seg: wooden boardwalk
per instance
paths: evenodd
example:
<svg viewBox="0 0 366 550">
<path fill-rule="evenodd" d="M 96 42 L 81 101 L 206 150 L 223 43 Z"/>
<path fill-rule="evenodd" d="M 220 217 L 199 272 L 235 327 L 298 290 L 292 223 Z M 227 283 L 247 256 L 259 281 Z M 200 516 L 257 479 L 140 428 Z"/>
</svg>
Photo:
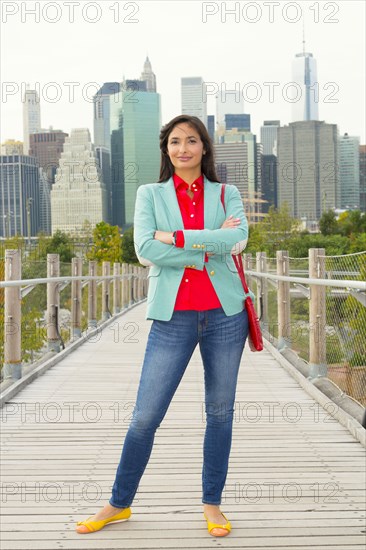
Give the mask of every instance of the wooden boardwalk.
<svg viewBox="0 0 366 550">
<path fill-rule="evenodd" d="M 76 522 L 92 514 L 108 500 L 123 442 L 133 408 L 150 321 L 144 319 L 145 308 L 143 304 L 122 315 L 93 342 L 87 342 L 16 395 L 2 410 L 2 487 L 1 550 L 108 549 L 170 549 L 227 548 L 292 550 L 354 550 L 364 548 L 366 537 L 365 510 L 365 451 L 361 444 L 310 397 L 267 351 L 257 354 L 245 351 L 239 376 L 230 467 L 221 507 L 234 526 L 227 538 L 214 538 L 208 534 L 202 513 L 201 494 L 202 447 L 204 430 L 203 374 L 198 346 L 164 420 L 156 435 L 153 452 L 132 507 L 133 515 L 128 522 L 108 526 L 99 533 L 79 536 L 74 530 Z"/>
</svg>

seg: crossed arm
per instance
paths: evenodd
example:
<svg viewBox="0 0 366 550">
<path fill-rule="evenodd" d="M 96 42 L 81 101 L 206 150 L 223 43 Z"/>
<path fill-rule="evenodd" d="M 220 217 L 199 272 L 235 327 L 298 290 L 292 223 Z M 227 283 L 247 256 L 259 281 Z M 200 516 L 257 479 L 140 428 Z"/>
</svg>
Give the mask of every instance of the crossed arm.
<svg viewBox="0 0 366 550">
<path fill-rule="evenodd" d="M 134 229 L 134 242 L 136 254 L 140 262 L 144 265 L 153 265 L 179 267 L 183 267 L 187 264 L 196 264 L 196 269 L 203 270 L 205 262 L 205 253 L 210 256 L 216 254 L 224 255 L 229 253 L 238 254 L 246 245 L 248 234 L 248 224 L 244 213 L 242 201 L 238 189 L 234 186 L 227 186 L 226 190 L 227 196 L 227 208 L 228 217 L 219 229 L 183 230 L 184 242 L 183 247 L 179 248 L 172 245 L 172 232 L 156 230 L 157 225 L 149 189 L 145 186 L 140 186 L 137 191 L 135 210 Z"/>
</svg>

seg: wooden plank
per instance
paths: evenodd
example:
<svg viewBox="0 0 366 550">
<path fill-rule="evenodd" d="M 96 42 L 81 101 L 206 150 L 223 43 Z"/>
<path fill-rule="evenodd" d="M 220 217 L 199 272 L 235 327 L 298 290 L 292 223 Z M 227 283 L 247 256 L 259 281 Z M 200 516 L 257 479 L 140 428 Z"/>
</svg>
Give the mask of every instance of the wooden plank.
<svg viewBox="0 0 366 550">
<path fill-rule="evenodd" d="M 122 322 L 137 322 L 139 327 L 139 344 L 130 347 L 123 341 L 113 342 L 113 330 L 104 330 L 99 342 L 87 342 L 19 393 L 5 406 L 0 415 L 2 431 L 2 550 L 96 549 L 153 548 L 186 549 L 210 548 L 218 542 L 208 534 L 202 515 L 201 486 L 202 449 L 205 424 L 203 370 L 198 348 L 195 352 L 156 437 L 152 455 L 133 504 L 133 516 L 129 522 L 109 526 L 100 532 L 83 537 L 74 532 L 75 523 L 93 513 L 108 500 L 123 442 L 133 409 L 150 322 L 144 320 L 144 305 L 130 310 Z M 219 543 L 229 548 L 292 550 L 347 550 L 363 548 L 365 517 L 365 477 L 364 450 L 345 428 L 332 418 L 332 405 L 323 410 L 267 352 L 256 354 L 245 351 L 239 375 L 229 472 L 221 507 L 233 523 L 233 532 Z M 100 493 L 96 501 L 87 500 L 82 489 L 87 483 L 99 485 Z M 92 402 L 100 415 L 97 422 L 90 421 L 85 412 Z M 68 404 L 78 402 L 71 419 Z M 249 487 L 262 491 L 258 501 Z M 298 501 L 290 488 L 302 491 Z M 52 411 L 60 415 L 56 422 L 51 416 Z M 299 411 L 297 422 L 290 414 Z M 14 495 L 8 494 L 13 483 Z M 275 492 L 269 494 L 269 483 Z M 25 515 L 20 524 L 19 513 Z"/>
<path fill-rule="evenodd" d="M 206 532 L 202 533 L 202 538 L 200 538 L 201 531 L 192 529 L 185 529 L 180 538 L 160 538 L 161 534 L 156 538 L 148 536 L 141 540 L 133 540 L 129 537 L 123 538 L 121 531 L 116 539 L 107 538 L 105 534 L 101 537 L 102 533 L 94 533 L 86 536 L 78 535 L 77 539 L 66 540 L 63 536 L 57 541 L 42 540 L 36 541 L 5 541 L 2 550 L 52 550 L 56 548 L 71 550 L 76 550 L 80 548 L 86 548 L 90 550 L 99 549 L 117 550 L 124 549 L 147 549 L 151 550 L 164 548 L 169 549 L 192 550 L 192 548 L 212 548 L 215 539 Z M 301 537 L 300 545 L 298 545 L 299 539 L 295 537 L 277 538 L 235 536 L 232 531 L 229 540 L 225 541 L 228 548 L 244 548 L 248 550 L 259 548 L 276 548 L 276 550 L 287 550 L 291 548 L 298 550 L 308 550 L 314 547 L 323 550 L 335 549 L 344 550 L 364 550 L 364 538 L 355 536 L 339 537 Z M 110 530 L 115 526 L 110 526 Z"/>
</svg>

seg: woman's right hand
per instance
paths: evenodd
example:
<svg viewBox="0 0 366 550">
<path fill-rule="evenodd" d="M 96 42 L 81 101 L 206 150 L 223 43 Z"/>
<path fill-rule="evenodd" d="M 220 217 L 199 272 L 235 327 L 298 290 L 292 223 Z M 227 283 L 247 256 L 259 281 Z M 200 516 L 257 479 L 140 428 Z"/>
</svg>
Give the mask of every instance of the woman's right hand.
<svg viewBox="0 0 366 550">
<path fill-rule="evenodd" d="M 233 218 L 233 216 L 231 214 L 224 222 L 221 227 L 222 228 L 233 228 L 238 226 L 241 222 L 240 218 Z"/>
</svg>

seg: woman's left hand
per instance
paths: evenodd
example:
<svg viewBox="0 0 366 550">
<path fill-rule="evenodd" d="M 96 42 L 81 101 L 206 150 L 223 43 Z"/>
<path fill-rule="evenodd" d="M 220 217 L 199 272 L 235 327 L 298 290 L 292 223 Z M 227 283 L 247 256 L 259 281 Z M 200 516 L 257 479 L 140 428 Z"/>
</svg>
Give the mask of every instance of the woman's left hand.
<svg viewBox="0 0 366 550">
<path fill-rule="evenodd" d="M 238 226 L 241 222 L 240 218 L 233 218 L 233 216 L 231 214 L 224 222 L 221 227 L 222 228 L 233 228 Z"/>
</svg>

